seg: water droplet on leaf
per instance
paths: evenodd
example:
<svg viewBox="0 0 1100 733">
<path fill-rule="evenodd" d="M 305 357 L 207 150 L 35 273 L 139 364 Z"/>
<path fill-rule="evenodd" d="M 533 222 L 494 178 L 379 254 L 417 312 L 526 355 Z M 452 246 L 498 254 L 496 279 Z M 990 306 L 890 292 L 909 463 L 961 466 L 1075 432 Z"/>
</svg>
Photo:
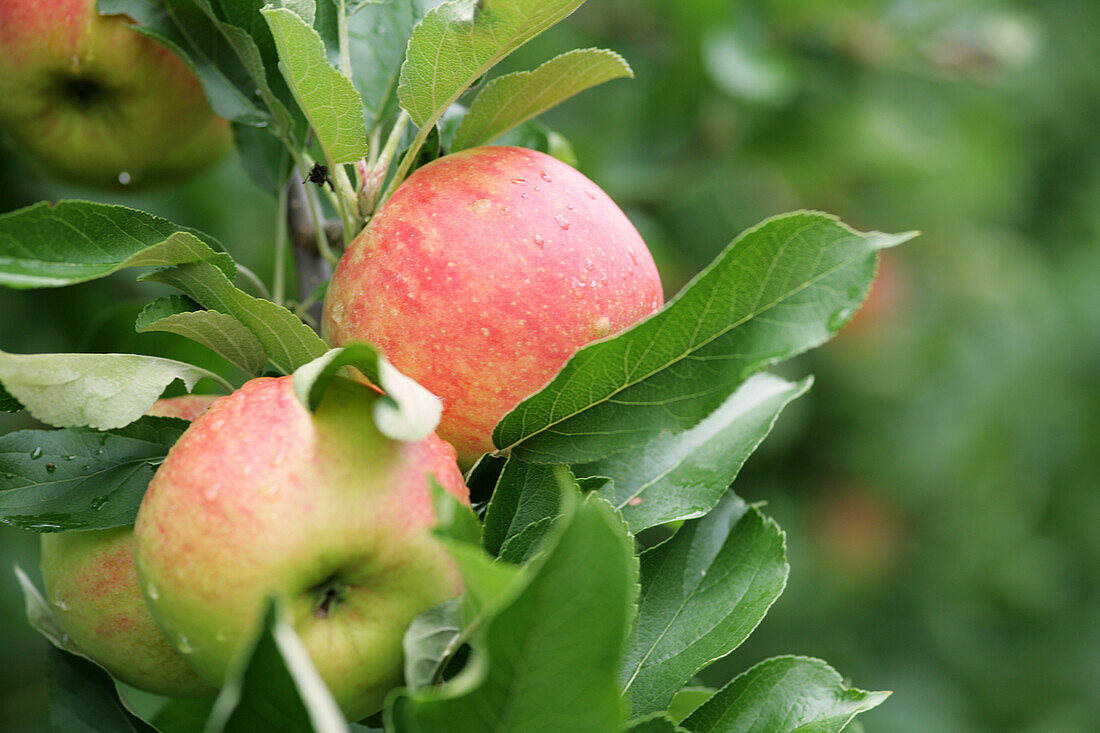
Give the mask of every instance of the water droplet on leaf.
<svg viewBox="0 0 1100 733">
<path fill-rule="evenodd" d="M 30 459 L 35 460 L 40 459 L 43 455 L 44 451 L 40 446 L 34 448 L 30 454 Z"/>
</svg>

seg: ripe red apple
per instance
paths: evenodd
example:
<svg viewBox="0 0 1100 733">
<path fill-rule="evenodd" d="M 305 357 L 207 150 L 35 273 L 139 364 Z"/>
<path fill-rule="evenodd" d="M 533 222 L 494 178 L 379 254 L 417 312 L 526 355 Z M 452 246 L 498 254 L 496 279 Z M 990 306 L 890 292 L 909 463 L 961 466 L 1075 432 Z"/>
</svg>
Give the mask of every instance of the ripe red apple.
<svg viewBox="0 0 1100 733">
<path fill-rule="evenodd" d="M 10 136 L 18 148 L 60 177 L 96 185 L 151 182 L 181 177 L 222 157 L 232 145 L 228 123 L 212 113 L 197 79 L 180 59 L 152 40 L 134 31 L 125 16 L 99 16 L 95 0 L 3 0 L 0 4 L 0 128 Z"/>
<path fill-rule="evenodd" d="M 660 280 L 651 255 L 635 228 L 609 197 L 578 171 L 548 155 L 516 147 L 481 147 L 446 156 L 419 169 L 403 183 L 346 251 L 330 284 L 324 307 L 323 333 L 334 346 L 360 339 L 376 344 L 399 369 L 442 398 L 445 410 L 437 433 L 456 446 L 460 459 L 467 463 L 493 448 L 490 435 L 495 424 L 522 399 L 545 385 L 581 345 L 620 331 L 655 311 L 663 302 Z"/>
<path fill-rule="evenodd" d="M 328 388 L 317 410 L 310 414 L 294 395 L 291 377 L 254 379 L 204 413 L 172 448 L 147 490 L 135 526 L 135 562 L 152 615 L 197 673 L 217 685 L 254 634 L 267 596 L 279 597 L 319 672 L 349 719 L 357 720 L 379 709 L 387 692 L 402 681 L 402 636 L 415 615 L 461 592 L 461 581 L 444 548 L 427 533 L 434 519 L 429 490 L 429 473 L 462 502 L 470 501 L 451 447 L 433 435 L 421 443 L 400 443 L 382 436 L 372 420 L 372 405 L 380 396 L 366 385 L 339 379 Z"/>
<path fill-rule="evenodd" d="M 62 532 L 42 535 L 42 569 L 48 598 L 63 629 L 85 653 L 123 682 L 147 691 L 177 697 L 214 695 L 215 689 L 195 674 L 157 626 L 150 614 L 139 585 L 133 562 L 133 527 L 129 526 L 103 530 Z M 193 420 L 217 398 L 211 396 L 189 395 L 158 401 L 148 414 Z"/>
</svg>

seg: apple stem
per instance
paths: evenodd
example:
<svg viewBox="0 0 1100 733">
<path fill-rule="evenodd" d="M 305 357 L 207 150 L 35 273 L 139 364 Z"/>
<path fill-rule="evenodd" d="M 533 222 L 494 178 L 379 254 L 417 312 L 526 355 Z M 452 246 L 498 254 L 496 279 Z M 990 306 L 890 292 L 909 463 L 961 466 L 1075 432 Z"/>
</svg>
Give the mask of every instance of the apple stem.
<svg viewBox="0 0 1100 733">
<path fill-rule="evenodd" d="M 388 198 L 407 170 L 408 154 L 402 161 L 402 167 L 395 175 L 393 181 L 383 197 L 379 200 L 379 193 L 384 182 L 386 173 L 394 158 L 401 139 L 410 120 L 409 114 L 402 109 L 387 139 L 385 146 L 379 155 L 360 193 L 360 212 L 369 217 Z M 417 149 L 423 144 L 422 139 L 419 145 L 414 141 L 412 150 Z M 421 139 L 418 133 L 417 140 Z"/>
</svg>

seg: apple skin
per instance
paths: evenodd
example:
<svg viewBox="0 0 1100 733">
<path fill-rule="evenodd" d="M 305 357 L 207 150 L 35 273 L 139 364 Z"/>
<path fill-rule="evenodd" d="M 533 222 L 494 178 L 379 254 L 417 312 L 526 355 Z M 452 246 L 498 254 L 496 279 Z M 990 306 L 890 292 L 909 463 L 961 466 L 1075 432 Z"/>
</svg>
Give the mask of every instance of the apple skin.
<svg viewBox="0 0 1100 733">
<path fill-rule="evenodd" d="M 622 330 L 657 310 L 663 302 L 661 283 L 650 252 L 629 220 L 606 194 L 578 171 L 548 155 L 516 147 L 481 147 L 446 156 L 419 169 L 402 184 L 345 252 L 333 276 L 324 305 L 322 333 L 334 346 L 358 339 L 378 345 L 396 367 L 442 398 L 445 409 L 437 434 L 454 445 L 463 464 L 494 448 L 490 436 L 496 423 L 525 397 L 543 387 L 582 345 Z"/>
<path fill-rule="evenodd" d="M 372 421 L 372 404 L 381 397 L 366 385 L 338 379 L 327 390 L 318 409 L 311 415 L 294 395 L 291 377 L 254 379 L 204 413 L 172 448 L 147 489 L 135 526 L 135 557 L 138 575 L 154 618 L 196 671 L 218 685 L 254 635 L 266 597 L 278 596 L 319 672 L 348 718 L 355 721 L 380 709 L 388 691 L 402 682 L 402 636 L 415 615 L 461 592 L 461 580 L 445 549 L 427 531 L 434 521 L 428 474 L 466 504 L 470 500 L 450 446 L 433 435 L 419 443 L 401 443 L 384 438 Z"/>
<path fill-rule="evenodd" d="M 133 564 L 133 527 L 128 526 L 104 530 L 59 532 L 41 535 L 42 569 L 48 598 L 61 626 L 86 655 L 103 666 L 119 680 L 145 691 L 176 697 L 210 697 L 217 691 L 194 673 L 154 622 L 141 591 Z M 148 414 L 193 420 L 217 398 L 210 396 L 188 395 L 157 401 Z"/>
<path fill-rule="evenodd" d="M 214 115 L 199 83 L 184 62 L 151 39 L 133 30 L 126 16 L 99 16 L 95 0 L 3 0 L 0 4 L 0 126 L 12 139 L 16 147 L 56 176 L 81 183 L 118 188 L 123 172 L 133 185 L 178 179 L 220 159 L 232 146 L 228 122 Z"/>
</svg>

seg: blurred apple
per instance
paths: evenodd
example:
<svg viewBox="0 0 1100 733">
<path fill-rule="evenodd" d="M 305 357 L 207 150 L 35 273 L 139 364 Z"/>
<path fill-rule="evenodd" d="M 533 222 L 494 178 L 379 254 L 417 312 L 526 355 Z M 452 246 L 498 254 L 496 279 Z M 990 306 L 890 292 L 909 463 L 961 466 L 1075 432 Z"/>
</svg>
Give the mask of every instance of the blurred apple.
<svg viewBox="0 0 1100 733">
<path fill-rule="evenodd" d="M 154 618 L 199 675 L 218 685 L 254 635 L 267 597 L 279 598 L 320 674 L 351 721 L 379 710 L 388 691 L 402 682 L 402 634 L 417 614 L 461 592 L 460 579 L 445 549 L 427 532 L 435 520 L 429 490 L 429 475 L 466 504 L 470 501 L 451 447 L 433 435 L 419 443 L 400 443 L 382 436 L 372 420 L 372 406 L 381 396 L 367 386 L 341 379 L 330 385 L 316 411 L 310 414 L 294 394 L 291 377 L 254 379 L 204 412 L 174 446 L 147 489 L 135 527 L 135 558 L 138 574 Z"/>
<path fill-rule="evenodd" d="M 0 127 L 21 151 L 58 177 L 99 186 L 148 183 L 180 178 L 221 158 L 231 147 L 230 125 L 211 111 L 198 80 L 177 56 L 147 37 L 133 30 L 126 16 L 99 16 L 95 0 L 3 0 L 0 4 Z"/>
</svg>

